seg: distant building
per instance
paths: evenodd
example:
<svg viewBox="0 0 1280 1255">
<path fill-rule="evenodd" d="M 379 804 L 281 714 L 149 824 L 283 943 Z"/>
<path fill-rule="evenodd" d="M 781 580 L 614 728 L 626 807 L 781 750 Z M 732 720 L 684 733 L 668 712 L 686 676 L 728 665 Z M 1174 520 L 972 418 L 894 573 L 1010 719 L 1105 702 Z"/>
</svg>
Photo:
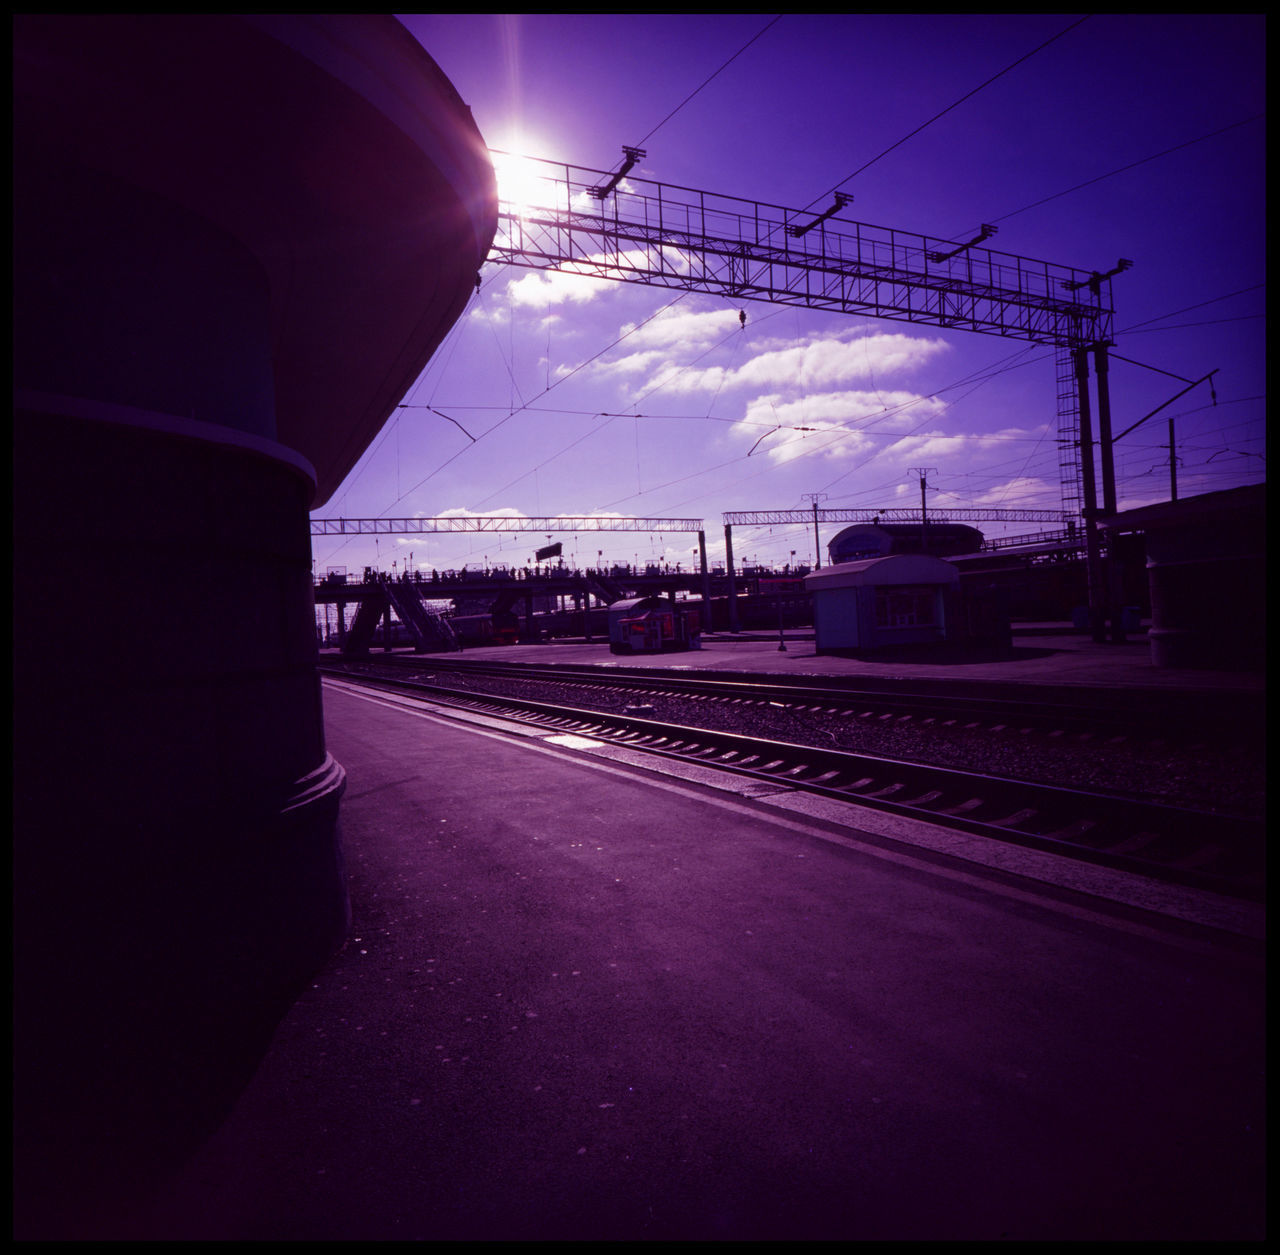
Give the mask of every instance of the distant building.
<svg viewBox="0 0 1280 1255">
<path fill-rule="evenodd" d="M 1148 632 L 1153 666 L 1164 668 L 1196 668 L 1220 670 L 1263 670 L 1267 646 L 1266 485 L 1258 484 L 1165 502 L 1118 513 L 1100 524 L 1111 541 L 1138 534 L 1143 539 L 1152 618 Z"/>
<path fill-rule="evenodd" d="M 926 554 L 939 557 L 977 552 L 983 544 L 983 532 L 963 524 L 939 522 L 923 524 L 856 524 L 842 530 L 828 544 L 829 558 L 833 565 L 896 554 Z"/>
</svg>

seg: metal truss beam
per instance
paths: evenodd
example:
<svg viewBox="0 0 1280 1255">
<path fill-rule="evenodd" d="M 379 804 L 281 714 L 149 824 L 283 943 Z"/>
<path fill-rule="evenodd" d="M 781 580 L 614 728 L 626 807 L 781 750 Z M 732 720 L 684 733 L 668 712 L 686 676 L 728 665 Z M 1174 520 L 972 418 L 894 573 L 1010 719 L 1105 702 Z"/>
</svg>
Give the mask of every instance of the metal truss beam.
<svg viewBox="0 0 1280 1255">
<path fill-rule="evenodd" d="M 612 518 L 589 516 L 523 517 L 489 516 L 447 516 L 430 518 L 316 519 L 310 521 L 311 536 L 505 532 L 535 532 L 554 533 L 598 531 L 633 532 L 703 532 L 703 521 L 698 519 L 640 518 Z"/>
<path fill-rule="evenodd" d="M 817 309 L 959 329 L 1046 344 L 1078 346 L 1110 341 L 1113 316 L 1109 276 L 918 234 L 854 222 L 833 216 L 842 205 L 815 222 L 813 213 L 627 177 L 601 197 L 598 189 L 609 173 L 528 158 L 536 189 L 522 204 L 500 201 L 498 232 L 488 258 L 491 262 Z"/>
<path fill-rule="evenodd" d="M 921 518 L 921 509 L 901 508 L 887 509 L 850 508 L 844 509 L 790 510 L 741 512 L 729 512 L 721 515 L 725 526 L 799 524 L 853 522 L 918 523 Z M 929 523 L 960 522 L 980 522 L 999 523 L 1022 522 L 1065 523 L 1073 521 L 1077 516 L 1065 511 L 1041 509 L 960 508 L 930 510 L 927 515 Z"/>
</svg>

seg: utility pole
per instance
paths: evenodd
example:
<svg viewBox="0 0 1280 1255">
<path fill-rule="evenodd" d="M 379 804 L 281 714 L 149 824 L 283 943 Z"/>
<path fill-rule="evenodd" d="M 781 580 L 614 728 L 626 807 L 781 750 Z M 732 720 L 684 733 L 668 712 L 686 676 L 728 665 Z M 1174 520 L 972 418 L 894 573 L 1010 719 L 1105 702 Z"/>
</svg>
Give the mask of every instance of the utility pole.
<svg viewBox="0 0 1280 1255">
<path fill-rule="evenodd" d="M 927 553 L 927 498 L 927 476 L 938 473 L 937 468 L 922 468 L 909 468 L 913 474 L 917 474 L 919 478 L 921 499 L 921 521 L 922 525 L 921 538 L 921 551 Z"/>
<path fill-rule="evenodd" d="M 1216 405 L 1216 392 L 1213 385 L 1216 369 L 1196 380 L 1125 358 L 1120 359 L 1181 381 L 1187 386 L 1117 435 L 1111 433 L 1109 388 L 1107 383 L 1108 365 L 1108 342 L 1099 342 L 1092 345 L 1098 377 L 1099 421 L 1099 440 L 1102 459 L 1103 516 L 1115 515 L 1117 507 L 1114 468 L 1114 444 L 1201 383 L 1209 383 L 1212 400 Z M 1124 640 L 1118 565 L 1114 552 L 1108 555 L 1112 640 Z M 1168 419 L 1170 466 L 1170 500 L 1177 501 L 1177 467 L 1174 420 Z M 1081 377 L 1081 388 L 1088 368 L 1083 365 L 1086 349 L 1079 349 L 1077 359 L 1077 370 Z"/>
<path fill-rule="evenodd" d="M 815 564 L 815 570 L 821 569 L 821 552 L 818 522 L 818 513 L 819 503 L 826 500 L 828 495 L 824 493 L 803 494 L 803 500 L 812 502 L 813 520 L 816 559 Z"/>
<path fill-rule="evenodd" d="M 1212 401 L 1216 405 L 1216 393 L 1212 381 L 1219 370 L 1215 369 L 1199 379 L 1192 381 L 1176 375 L 1170 376 L 1183 380 L 1187 386 L 1139 420 L 1132 424 L 1114 438 L 1117 442 L 1201 383 L 1209 382 Z M 1174 420 L 1169 418 L 1171 470 L 1171 498 L 1176 500 L 1176 470 L 1173 469 L 1175 457 L 1174 440 Z M 1171 372 L 1160 371 L 1159 373 L 1171 374 Z"/>
</svg>

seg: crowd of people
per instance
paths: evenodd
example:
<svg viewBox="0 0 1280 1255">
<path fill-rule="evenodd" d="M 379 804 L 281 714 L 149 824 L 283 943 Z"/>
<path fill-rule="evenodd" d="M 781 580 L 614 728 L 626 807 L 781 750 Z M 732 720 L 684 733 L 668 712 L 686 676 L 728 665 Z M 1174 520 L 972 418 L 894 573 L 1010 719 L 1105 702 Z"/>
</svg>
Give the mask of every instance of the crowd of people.
<svg viewBox="0 0 1280 1255">
<path fill-rule="evenodd" d="M 370 566 L 364 568 L 359 581 L 349 581 L 346 572 L 329 572 L 321 578 L 320 583 L 341 583 L 356 582 L 371 584 L 389 580 L 399 583 L 428 584 L 452 584 L 482 580 L 504 581 L 543 578 L 587 578 L 591 576 L 607 578 L 630 577 L 634 575 L 652 576 L 694 574 L 695 570 L 684 572 L 682 563 L 651 563 L 643 567 L 620 563 L 608 568 L 573 568 L 561 561 L 553 564 L 534 564 L 521 567 L 499 566 L 426 571 L 420 568 L 410 571 L 407 567 L 389 573 Z M 724 570 L 718 568 L 713 574 L 722 575 Z M 749 568 L 743 567 L 743 575 L 749 574 Z"/>
</svg>

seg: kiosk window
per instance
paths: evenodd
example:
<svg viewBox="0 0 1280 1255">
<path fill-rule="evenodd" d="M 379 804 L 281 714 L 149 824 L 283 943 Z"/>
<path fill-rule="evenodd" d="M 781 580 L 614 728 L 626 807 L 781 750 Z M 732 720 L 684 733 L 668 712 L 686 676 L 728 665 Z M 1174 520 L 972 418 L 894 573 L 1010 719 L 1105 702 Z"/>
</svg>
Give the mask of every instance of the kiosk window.
<svg viewBox="0 0 1280 1255">
<path fill-rule="evenodd" d="M 883 628 L 933 626 L 937 622 L 936 608 L 937 600 L 936 589 L 902 586 L 876 589 L 876 627 Z"/>
</svg>

